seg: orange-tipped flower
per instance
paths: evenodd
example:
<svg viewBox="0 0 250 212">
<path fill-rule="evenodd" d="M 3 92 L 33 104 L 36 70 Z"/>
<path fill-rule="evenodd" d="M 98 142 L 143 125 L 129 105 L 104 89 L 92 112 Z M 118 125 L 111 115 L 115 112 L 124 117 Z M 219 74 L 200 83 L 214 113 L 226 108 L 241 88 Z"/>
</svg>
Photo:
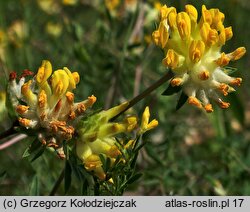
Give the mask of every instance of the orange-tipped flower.
<svg viewBox="0 0 250 212">
<path fill-rule="evenodd" d="M 232 27 L 224 27 L 224 23 L 225 15 L 218 9 L 207 9 L 205 5 L 202 6 L 201 16 L 198 21 L 198 13 L 195 7 L 191 5 L 186 5 L 184 12 L 177 13 L 175 8 L 164 5 L 160 9 L 160 21 L 158 29 L 153 32 L 153 42 L 164 50 L 165 55 L 162 61 L 163 65 L 171 69 L 175 76 L 171 81 L 171 86 L 182 86 L 184 92 L 189 98 L 188 102 L 208 112 L 213 112 L 209 99 L 214 99 L 221 108 L 228 108 L 230 104 L 223 102 L 220 98 L 219 93 L 225 95 L 235 90 L 232 86 L 239 86 L 241 82 L 241 78 L 236 78 L 228 76 L 222 67 L 227 66 L 230 61 L 234 61 L 240 59 L 246 52 L 245 48 L 241 47 L 230 53 L 221 52 L 222 47 L 233 35 Z"/>
<path fill-rule="evenodd" d="M 75 89 L 80 80 L 79 74 L 76 72 L 72 73 L 69 69 L 65 67 L 54 72 L 52 70 L 52 64 L 48 61 L 44 60 L 38 70 L 37 74 L 29 81 L 25 82 L 25 78 L 31 76 L 27 71 L 22 74 L 19 83 L 16 82 L 17 78 L 15 73 L 11 73 L 8 88 L 9 89 L 10 99 L 17 114 L 20 125 L 28 129 L 38 130 L 39 134 L 39 139 L 48 146 L 56 148 L 59 157 L 64 158 L 63 154 L 62 143 L 63 140 L 69 141 L 73 136 L 76 129 L 74 129 L 76 117 L 82 116 L 86 110 L 92 106 L 96 102 L 96 97 L 92 95 L 82 102 L 74 103 L 74 94 L 71 90 Z"/>
</svg>

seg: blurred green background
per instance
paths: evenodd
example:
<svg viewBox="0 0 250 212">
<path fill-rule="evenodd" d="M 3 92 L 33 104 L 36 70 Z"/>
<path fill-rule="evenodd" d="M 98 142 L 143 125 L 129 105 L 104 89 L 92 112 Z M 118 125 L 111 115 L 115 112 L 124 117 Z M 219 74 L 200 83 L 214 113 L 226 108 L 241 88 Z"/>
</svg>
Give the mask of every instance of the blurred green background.
<svg viewBox="0 0 250 212">
<path fill-rule="evenodd" d="M 234 37 L 223 46 L 223 51 L 230 52 L 243 45 L 250 50 L 250 6 L 248 0 L 208 0 L 190 1 L 186 0 L 150 1 L 121 0 L 113 1 L 119 3 L 115 8 L 100 0 L 1 0 L 0 5 L 0 80 L 1 99 L 0 106 L 1 133 L 9 128 L 13 120 L 8 119 L 4 102 L 8 74 L 12 71 L 20 72 L 26 68 L 36 72 L 43 59 L 51 60 L 54 70 L 66 66 L 71 70 L 80 72 L 81 80 L 76 93 L 77 100 L 84 99 L 93 93 L 98 99 L 95 108 L 108 108 L 132 98 L 149 86 L 163 75 L 166 70 L 161 64 L 163 55 L 159 48 L 150 42 L 150 37 L 157 24 L 158 13 L 156 8 L 159 2 L 176 7 L 178 11 L 183 10 L 185 5 L 189 3 L 195 5 L 200 14 L 201 5 L 205 4 L 208 8 L 219 8 L 225 15 L 225 26 L 233 26 Z M 125 195 L 250 195 L 250 94 L 249 53 L 237 62 L 233 62 L 229 65 L 239 70 L 232 74 L 243 78 L 243 85 L 234 93 L 229 95 L 228 99 L 231 103 L 231 107 L 225 111 L 216 107 L 214 113 L 208 115 L 188 105 L 184 105 L 180 110 L 176 111 L 175 106 L 178 99 L 176 95 L 170 97 L 160 96 L 168 84 L 161 87 L 133 108 L 140 116 L 145 106 L 149 105 L 151 109 L 151 117 L 159 119 L 159 126 L 144 138 L 149 142 L 142 151 L 137 162 L 138 169 L 144 176 L 127 191 Z M 48 151 L 32 163 L 28 158 L 23 159 L 22 154 L 33 138 L 28 138 L 0 151 L 0 195 L 48 195 L 64 165 L 64 161 L 54 159 L 56 155 Z M 72 186 L 67 195 L 79 195 L 79 182 L 74 177 Z M 34 192 L 34 185 L 38 185 L 39 189 Z M 63 194 L 63 184 L 58 192 Z M 0 145 L 7 141 L 2 139 Z"/>
</svg>

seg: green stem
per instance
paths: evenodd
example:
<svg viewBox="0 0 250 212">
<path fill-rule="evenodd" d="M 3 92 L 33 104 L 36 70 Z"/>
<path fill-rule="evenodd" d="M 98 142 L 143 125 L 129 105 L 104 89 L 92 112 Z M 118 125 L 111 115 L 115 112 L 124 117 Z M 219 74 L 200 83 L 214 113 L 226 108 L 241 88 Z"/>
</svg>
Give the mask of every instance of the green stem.
<svg viewBox="0 0 250 212">
<path fill-rule="evenodd" d="M 140 94 L 135 97 L 131 100 L 129 102 L 128 106 L 122 111 L 110 120 L 112 121 L 114 120 L 130 108 L 134 106 L 136 104 L 141 100 L 147 96 L 153 91 L 159 87 L 167 81 L 173 77 L 173 75 L 171 71 L 168 71 L 165 75 L 153 84 Z"/>
</svg>

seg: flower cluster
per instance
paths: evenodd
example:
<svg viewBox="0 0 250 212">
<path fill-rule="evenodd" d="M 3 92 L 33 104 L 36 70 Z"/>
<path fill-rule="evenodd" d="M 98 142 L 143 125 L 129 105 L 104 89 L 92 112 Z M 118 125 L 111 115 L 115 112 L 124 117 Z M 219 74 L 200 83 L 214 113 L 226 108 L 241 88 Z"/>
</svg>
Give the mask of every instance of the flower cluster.
<svg viewBox="0 0 250 212">
<path fill-rule="evenodd" d="M 160 21 L 158 29 L 151 34 L 156 45 L 163 49 L 165 53 L 165 57 L 162 62 L 167 67 L 172 69 L 174 76 L 171 81 L 171 86 L 182 86 L 183 90 L 188 97 L 188 102 L 200 108 L 204 108 L 207 112 L 212 112 L 213 109 L 209 99 L 213 99 L 222 108 L 228 108 L 230 104 L 221 100 L 219 93 L 222 93 L 225 97 L 230 92 L 236 90 L 231 86 L 240 86 L 242 79 L 228 76 L 224 67 L 231 61 L 239 60 L 246 52 L 245 48 L 241 47 L 230 53 L 221 52 L 221 47 L 233 36 L 232 27 L 225 27 L 223 24 L 225 16 L 219 9 L 207 9 L 203 4 L 201 18 L 197 22 L 198 14 L 196 8 L 191 5 L 185 5 L 185 12 L 181 12 L 177 13 L 175 8 L 164 5 L 160 10 Z"/>
<path fill-rule="evenodd" d="M 158 125 L 158 121 L 154 119 L 154 120 L 149 123 L 149 109 L 147 106 L 143 114 L 140 128 L 138 130 L 137 118 L 134 116 L 129 116 L 125 118 L 122 122 L 110 122 L 110 120 L 122 111 L 128 106 L 128 101 L 118 106 L 112 108 L 106 111 L 101 111 L 101 112 L 89 117 L 87 120 L 82 123 L 82 128 L 78 131 L 79 135 L 79 139 L 77 143 L 76 149 L 78 157 L 83 161 L 85 168 L 89 171 L 93 171 L 94 173 L 99 179 L 104 180 L 106 179 L 106 174 L 103 169 L 103 165 L 99 155 L 102 154 L 106 157 L 109 157 L 111 161 L 111 166 L 116 160 L 118 155 L 121 155 L 121 152 L 118 146 L 115 136 L 122 133 L 130 133 L 130 135 L 133 130 L 137 130 L 140 135 L 154 128 Z M 129 141 L 121 148 L 126 149 L 133 145 L 135 140 L 132 139 Z"/>
<path fill-rule="evenodd" d="M 20 125 L 28 129 L 38 130 L 38 138 L 43 144 L 56 149 L 58 154 L 61 158 L 65 157 L 62 146 L 62 141 L 69 141 L 73 137 L 75 130 L 75 120 L 85 112 L 87 108 L 91 107 L 96 102 L 96 97 L 92 95 L 86 100 L 78 103 L 74 103 L 74 94 L 72 93 L 80 79 L 77 72 L 70 73 L 72 72 L 67 68 L 60 69 L 53 72 L 51 64 L 49 61 L 44 60 L 38 70 L 36 75 L 26 82 L 26 78 L 34 74 L 31 71 L 25 70 L 21 76 L 18 84 L 16 79 L 17 77 L 16 73 L 12 72 L 10 76 L 8 88 L 10 100 L 17 114 Z"/>
<path fill-rule="evenodd" d="M 99 154 L 103 154 L 106 158 L 110 158 L 112 165 L 116 160 L 117 156 L 122 154 L 117 144 L 116 135 L 123 133 L 129 133 L 133 135 L 132 131 L 136 131 L 138 136 L 152 129 L 159 124 L 156 120 L 149 122 L 149 109 L 147 106 L 144 112 L 142 118 L 141 126 L 139 128 L 137 122 L 137 117 L 131 115 L 126 117 L 120 122 L 109 121 L 122 111 L 126 109 L 130 103 L 126 102 L 109 110 L 87 115 L 85 111 L 95 103 L 96 97 L 92 95 L 82 102 L 74 103 L 74 95 L 73 91 L 80 80 L 78 72 L 72 72 L 67 68 L 60 69 L 53 72 L 51 62 L 44 60 L 38 70 L 34 77 L 32 72 L 28 70 L 24 70 L 17 83 L 17 75 L 14 71 L 10 75 L 8 87 L 8 92 L 10 101 L 15 110 L 15 114 L 18 118 L 19 124 L 27 130 L 34 130 L 38 135 L 38 139 L 42 144 L 55 149 L 59 157 L 63 159 L 65 156 L 62 145 L 64 141 L 70 141 L 74 136 L 76 141 L 73 145 L 76 145 L 76 153 L 78 157 L 83 163 L 87 171 L 93 171 L 96 176 L 102 180 L 106 180 L 106 174 L 103 169 L 103 165 Z M 135 136 L 131 136 L 131 141 L 119 147 L 125 149 L 132 145 Z"/>
</svg>

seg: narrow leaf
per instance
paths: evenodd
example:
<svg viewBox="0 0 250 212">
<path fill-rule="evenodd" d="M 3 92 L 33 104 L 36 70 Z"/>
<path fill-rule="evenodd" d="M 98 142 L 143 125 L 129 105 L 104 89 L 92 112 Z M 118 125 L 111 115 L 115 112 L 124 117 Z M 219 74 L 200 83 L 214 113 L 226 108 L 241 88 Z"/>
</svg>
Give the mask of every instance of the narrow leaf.
<svg viewBox="0 0 250 212">
<path fill-rule="evenodd" d="M 39 184 L 38 177 L 35 175 L 32 180 L 31 187 L 30 185 L 29 195 L 32 196 L 38 196 L 39 194 Z"/>
<path fill-rule="evenodd" d="M 181 91 L 182 87 L 180 86 L 175 86 L 173 87 L 170 83 L 166 90 L 161 94 L 164 96 L 168 96 L 172 95 Z"/>
<path fill-rule="evenodd" d="M 89 184 L 87 180 L 85 178 L 82 184 L 82 192 L 81 192 L 83 196 L 88 196 L 89 195 L 89 191 L 88 187 L 89 189 Z"/>
<path fill-rule="evenodd" d="M 22 157 L 24 158 L 30 156 L 30 154 L 31 154 L 41 147 L 42 145 L 42 143 L 37 139 L 35 139 L 31 144 L 24 152 Z"/>
<path fill-rule="evenodd" d="M 142 177 L 143 174 L 142 173 L 138 173 L 134 175 L 125 183 L 127 184 L 131 184 L 138 180 L 138 179 Z"/>
<path fill-rule="evenodd" d="M 70 164 L 72 173 L 74 174 L 79 181 L 81 181 L 81 174 L 78 168 L 76 161 L 72 158 L 70 158 L 69 163 Z"/>
<path fill-rule="evenodd" d="M 33 162 L 37 159 L 44 153 L 45 149 L 43 146 L 35 155 L 32 159 L 31 162 Z"/>
<path fill-rule="evenodd" d="M 105 169 L 103 170 L 106 172 L 110 169 L 111 165 L 111 160 L 108 156 L 106 159 Z"/>
<path fill-rule="evenodd" d="M 188 96 L 183 92 L 182 92 L 176 106 L 176 110 L 178 110 L 184 105 L 188 98 Z"/>
<path fill-rule="evenodd" d="M 99 154 L 99 157 L 102 163 L 104 171 L 105 170 L 107 170 L 106 167 L 106 162 L 107 158 L 102 154 Z"/>
<path fill-rule="evenodd" d="M 130 164 L 131 169 L 134 169 L 137 161 L 138 153 L 137 151 L 134 155 L 134 156 Z"/>
<path fill-rule="evenodd" d="M 72 170 L 69 162 L 67 159 L 65 166 L 65 170 L 64 175 L 65 173 L 64 182 L 64 187 L 65 193 L 66 195 L 71 185 L 71 178 Z"/>
<path fill-rule="evenodd" d="M 0 179 L 2 179 L 6 176 L 7 172 L 5 171 L 1 171 L 0 174 Z"/>
</svg>

